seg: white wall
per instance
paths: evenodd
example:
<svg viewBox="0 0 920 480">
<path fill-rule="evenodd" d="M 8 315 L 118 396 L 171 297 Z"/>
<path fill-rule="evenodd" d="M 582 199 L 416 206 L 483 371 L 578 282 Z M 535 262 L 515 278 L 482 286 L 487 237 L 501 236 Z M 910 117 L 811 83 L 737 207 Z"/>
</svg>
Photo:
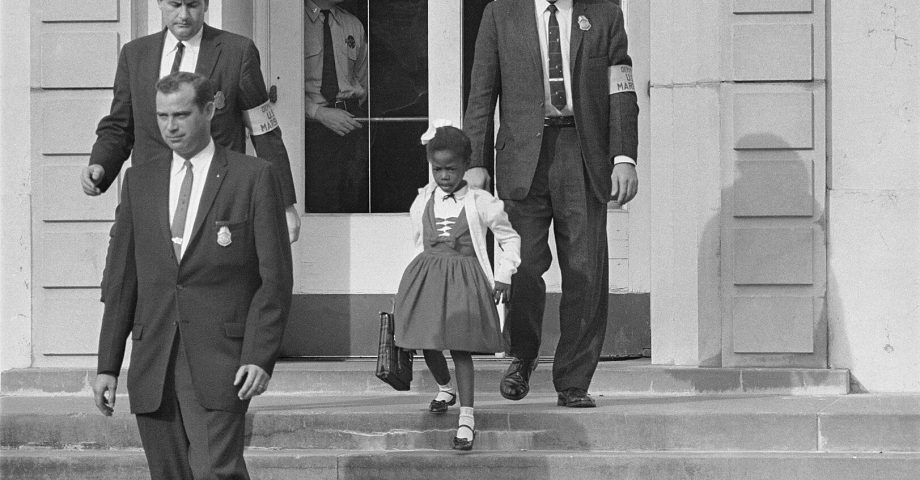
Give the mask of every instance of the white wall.
<svg viewBox="0 0 920 480">
<path fill-rule="evenodd" d="M 920 392 L 920 212 L 920 19 L 920 4 L 915 0 L 855 0 L 830 3 L 829 65 L 831 171 L 828 184 L 829 226 L 828 300 L 831 367 L 850 369 L 854 380 L 872 392 Z"/>
<path fill-rule="evenodd" d="M 697 365 L 717 365 L 721 356 L 719 302 L 719 221 L 721 192 L 720 145 L 720 66 L 721 40 L 718 25 L 721 9 L 719 2 L 674 2 L 670 0 L 654 0 L 650 2 L 651 67 L 651 178 L 641 187 L 651 189 L 651 312 L 652 362 L 656 364 Z"/>
<path fill-rule="evenodd" d="M 30 2 L 1 2 L 0 7 L 0 102 L 3 106 L 0 110 L 0 219 L 0 307 L 0 369 L 5 370 L 31 366 L 31 328 L 32 324 L 31 301 L 31 223 L 30 98 L 29 92 L 30 72 Z"/>
</svg>

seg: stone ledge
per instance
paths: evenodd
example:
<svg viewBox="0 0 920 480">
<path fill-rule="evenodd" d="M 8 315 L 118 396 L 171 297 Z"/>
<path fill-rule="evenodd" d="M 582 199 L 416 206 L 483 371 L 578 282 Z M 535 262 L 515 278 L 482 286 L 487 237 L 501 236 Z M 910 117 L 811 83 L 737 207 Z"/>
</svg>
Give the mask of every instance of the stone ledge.
<svg viewBox="0 0 920 480">
<path fill-rule="evenodd" d="M 593 394 L 620 395 L 691 395 L 736 394 L 834 395 L 849 393 L 849 371 L 839 369 L 764 368 L 700 368 L 651 365 L 647 359 L 600 362 L 590 389 Z M 271 394 L 315 395 L 368 394 L 397 394 L 390 387 L 373 376 L 375 362 L 366 360 L 299 362 L 284 361 L 278 364 L 272 379 Z M 25 396 L 89 394 L 96 372 L 90 369 L 71 369 L 32 368 L 10 370 L 0 373 L 0 394 Z M 495 391 L 509 360 L 490 357 L 476 357 L 477 391 L 487 393 Z M 551 360 L 539 365 L 533 376 L 532 389 L 536 392 L 552 393 Z M 428 391 L 437 388 L 419 357 L 415 363 L 413 390 Z"/>
<path fill-rule="evenodd" d="M 348 452 L 329 450 L 269 450 L 249 449 L 246 454 L 249 469 L 254 478 L 277 480 L 308 480 L 387 479 L 406 480 L 440 478 L 467 480 L 506 479 L 535 480 L 569 478 L 584 480 L 606 480 L 612 478 L 631 480 L 674 478 L 689 480 L 763 480 L 779 478 L 806 478 L 816 480 L 861 480 L 866 478 L 911 479 L 920 469 L 920 454 L 862 454 L 747 452 L 732 453 L 706 452 L 652 453 L 531 451 L 527 452 L 500 452 L 474 451 L 469 453 L 420 451 L 391 453 Z M 89 451 L 18 449 L 0 451 L 0 476 L 9 479 L 72 479 L 99 480 L 115 478 L 130 480 L 149 478 L 143 453 L 139 450 L 123 451 Z"/>
<path fill-rule="evenodd" d="M 675 397 L 597 396 L 598 409 L 568 409 L 555 406 L 555 396 L 532 394 L 520 402 L 510 402 L 494 395 L 477 398 L 477 423 L 481 448 L 506 451 L 526 449 L 555 450 L 678 451 L 682 450 L 755 451 L 920 452 L 920 395 L 776 396 L 683 396 Z M 260 397 L 253 402 L 247 420 L 248 446 L 271 448 L 323 448 L 376 451 L 415 449 L 448 449 L 457 414 L 456 406 L 447 415 L 437 416 L 427 413 L 428 395 L 309 397 L 292 396 Z M 88 397 L 0 397 L 3 424 L 2 445 L 10 448 L 25 445 L 60 447 L 90 445 L 105 448 L 140 447 L 134 418 L 127 412 L 127 398 L 120 397 L 115 417 L 107 418 L 99 414 Z"/>
</svg>

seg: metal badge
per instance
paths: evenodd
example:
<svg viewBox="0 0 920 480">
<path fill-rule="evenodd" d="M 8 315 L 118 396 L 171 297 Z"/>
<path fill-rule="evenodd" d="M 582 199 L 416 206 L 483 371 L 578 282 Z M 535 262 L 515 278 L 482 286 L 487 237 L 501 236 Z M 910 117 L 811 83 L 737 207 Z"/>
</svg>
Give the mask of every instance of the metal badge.
<svg viewBox="0 0 920 480">
<path fill-rule="evenodd" d="M 581 14 L 578 18 L 578 22 L 580 30 L 586 31 L 590 30 L 591 26 L 591 24 L 587 17 Z"/>
<path fill-rule="evenodd" d="M 348 35 L 346 39 L 346 45 L 350 48 L 355 48 L 356 43 L 355 39 L 352 35 Z"/>
<path fill-rule="evenodd" d="M 214 102 L 215 108 L 219 110 L 224 108 L 226 104 L 225 94 L 221 91 L 217 91 L 214 96 Z"/>
<path fill-rule="evenodd" d="M 225 247 L 229 246 L 232 242 L 232 238 L 231 233 L 228 227 L 225 225 L 221 226 L 217 234 L 217 242 L 221 247 Z"/>
</svg>

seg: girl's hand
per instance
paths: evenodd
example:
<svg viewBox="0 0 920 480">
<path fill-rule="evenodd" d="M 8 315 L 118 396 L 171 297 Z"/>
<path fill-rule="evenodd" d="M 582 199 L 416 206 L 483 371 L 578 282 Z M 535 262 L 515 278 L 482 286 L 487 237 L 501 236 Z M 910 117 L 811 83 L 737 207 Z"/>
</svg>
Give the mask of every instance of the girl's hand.
<svg viewBox="0 0 920 480">
<path fill-rule="evenodd" d="M 511 285 L 509 284 L 496 281 L 494 286 L 493 293 L 493 299 L 496 305 L 500 303 L 498 302 L 508 303 L 511 297 Z"/>
</svg>

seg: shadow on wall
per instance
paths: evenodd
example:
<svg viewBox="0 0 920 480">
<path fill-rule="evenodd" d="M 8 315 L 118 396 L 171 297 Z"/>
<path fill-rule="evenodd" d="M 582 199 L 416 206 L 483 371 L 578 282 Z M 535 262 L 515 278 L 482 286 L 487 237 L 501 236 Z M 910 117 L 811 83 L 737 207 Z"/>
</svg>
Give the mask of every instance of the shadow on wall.
<svg viewBox="0 0 920 480">
<path fill-rule="evenodd" d="M 700 358 L 702 366 L 762 366 L 827 368 L 828 356 L 827 286 L 832 277 L 826 270 L 825 252 L 820 247 L 826 244 L 826 210 L 815 198 L 825 192 L 814 192 L 816 168 L 813 150 L 793 149 L 783 138 L 771 133 L 748 134 L 735 141 L 731 165 L 721 167 L 733 169 L 733 181 L 722 188 L 719 211 L 708 220 L 700 238 L 697 262 L 700 329 Z M 817 174 L 824 175 L 823 163 Z M 812 235 L 824 237 L 812 240 Z"/>
</svg>

